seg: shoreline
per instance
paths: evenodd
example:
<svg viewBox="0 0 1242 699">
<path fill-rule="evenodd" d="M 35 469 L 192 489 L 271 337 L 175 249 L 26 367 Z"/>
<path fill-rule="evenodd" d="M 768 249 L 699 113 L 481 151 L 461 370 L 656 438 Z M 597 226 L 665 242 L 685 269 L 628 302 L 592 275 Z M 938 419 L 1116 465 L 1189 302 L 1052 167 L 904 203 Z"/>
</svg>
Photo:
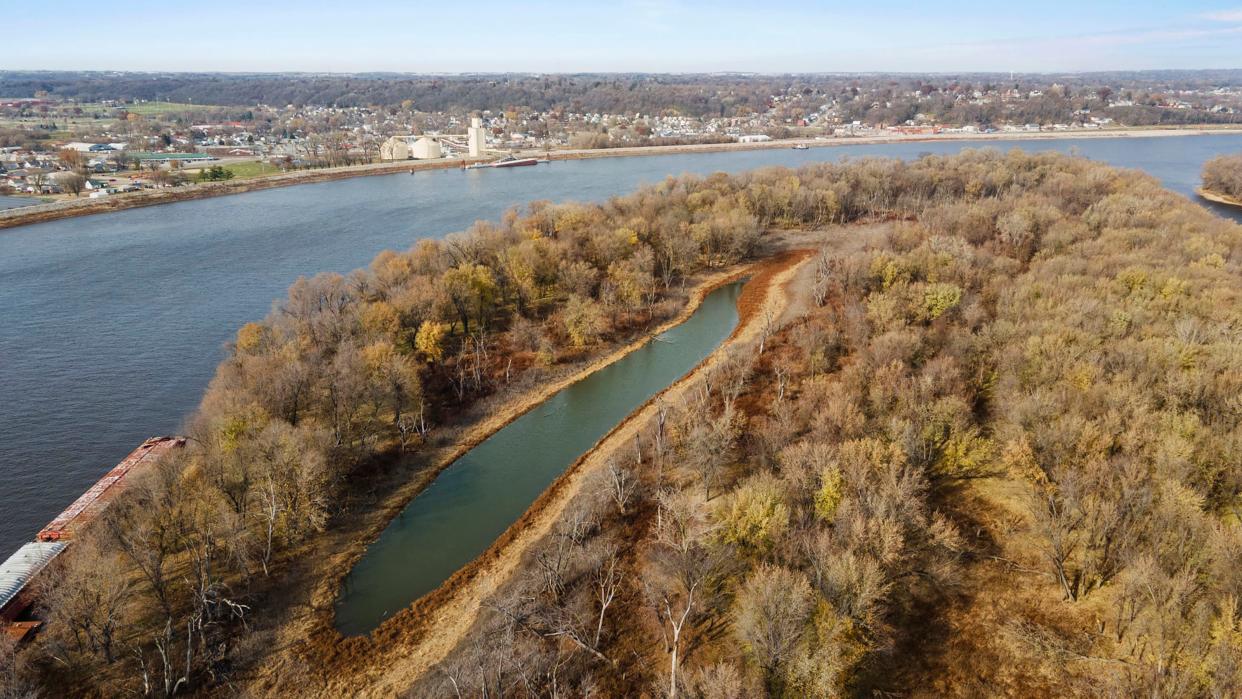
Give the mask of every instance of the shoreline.
<svg viewBox="0 0 1242 699">
<path fill-rule="evenodd" d="M 493 159 L 489 157 L 428 161 L 398 161 L 289 172 L 243 180 L 194 184 L 183 187 L 113 195 L 99 199 L 78 199 L 28 205 L 0 210 L 0 230 L 62 219 L 261 190 L 359 177 L 459 168 L 463 166 Z M 789 139 L 756 143 L 730 143 L 665 146 L 641 146 L 584 150 L 522 151 L 518 157 L 544 156 L 551 160 L 570 160 L 784 149 L 799 145 L 815 148 L 826 148 L 904 143 L 956 142 L 985 144 L 996 141 L 1030 141 L 1223 135 L 1242 135 L 1242 126 L 1219 128 L 1139 128 L 1050 132 L 1003 132 L 983 134 L 950 134 L 888 135 L 832 138 L 823 140 L 811 138 Z"/>
<path fill-rule="evenodd" d="M 1208 201 L 1227 206 L 1242 208 L 1242 200 L 1237 199 L 1221 193 L 1215 192 L 1204 187 L 1198 187 L 1194 190 L 1198 196 Z"/>
<path fill-rule="evenodd" d="M 701 277 L 678 314 L 641 336 L 588 363 L 572 373 L 514 399 L 480 423 L 468 428 L 459 440 L 434 458 L 413 481 L 384 499 L 353 532 L 342 532 L 350 541 L 330 554 L 314 579 L 305 581 L 312 588 L 309 614 L 281 629 L 283 657 L 269 658 L 267 671 L 252 679 L 250 686 L 265 692 L 279 689 L 280 667 L 289 662 L 309 662 L 323 669 L 321 694 L 344 691 L 340 684 L 372 675 L 384 660 L 394 661 L 393 652 L 405 660 L 413 649 L 433 657 L 448 650 L 443 644 L 450 639 L 429 632 L 436 629 L 464 633 L 466 624 L 446 623 L 446 617 L 460 621 L 477 613 L 480 592 L 500 583 L 528 547 L 554 521 L 568 499 L 581 486 L 587 464 L 657 400 L 698 375 L 702 368 L 735 340 L 744 327 L 751 327 L 754 314 L 744 317 L 739 307 L 739 324 L 731 335 L 690 371 L 638 407 L 567 468 L 489 548 L 444 582 L 441 586 L 388 619 L 368 635 L 344 637 L 334 627 L 335 601 L 345 575 L 389 522 L 443 470 L 465 452 L 567 386 L 581 380 L 638 349 L 656 335 L 688 319 L 712 290 L 751 274 L 754 281 L 762 270 L 776 264 L 796 268 L 803 257 L 790 258 L 790 251 L 777 249 L 759 260 Z"/>
</svg>

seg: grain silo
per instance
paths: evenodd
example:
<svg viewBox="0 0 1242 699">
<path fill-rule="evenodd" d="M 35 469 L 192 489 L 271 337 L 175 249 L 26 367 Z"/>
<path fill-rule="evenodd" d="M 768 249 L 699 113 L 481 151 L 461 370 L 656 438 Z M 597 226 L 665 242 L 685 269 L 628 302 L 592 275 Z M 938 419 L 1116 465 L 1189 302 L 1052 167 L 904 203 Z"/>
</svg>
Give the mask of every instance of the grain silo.
<svg viewBox="0 0 1242 699">
<path fill-rule="evenodd" d="M 385 161 L 402 160 L 410 159 L 410 150 L 409 146 L 405 140 L 395 136 L 390 138 L 381 145 L 380 152 L 380 158 Z"/>
<path fill-rule="evenodd" d="M 417 139 L 413 145 L 411 150 L 413 159 L 437 159 L 443 157 L 443 152 L 440 144 L 436 139 L 424 136 Z"/>
</svg>

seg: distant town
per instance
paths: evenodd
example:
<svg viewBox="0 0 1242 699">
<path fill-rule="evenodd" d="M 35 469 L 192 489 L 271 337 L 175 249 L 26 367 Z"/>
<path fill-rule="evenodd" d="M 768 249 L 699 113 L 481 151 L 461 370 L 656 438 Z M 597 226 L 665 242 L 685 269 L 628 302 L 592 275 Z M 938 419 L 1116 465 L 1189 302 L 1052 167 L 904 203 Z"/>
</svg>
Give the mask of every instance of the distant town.
<svg viewBox="0 0 1242 699">
<path fill-rule="evenodd" d="M 98 198 L 126 192 L 183 186 L 198 182 L 253 178 L 289 171 L 388 161 L 493 157 L 504 154 L 635 147 L 962 134 L 1008 134 L 1241 124 L 1242 120 L 1242 71 L 1059 76 L 646 76 L 417 76 L 382 80 L 359 76 L 214 76 L 0 72 L 0 193 L 53 199 Z M 477 119 L 476 139 L 467 133 Z"/>
</svg>

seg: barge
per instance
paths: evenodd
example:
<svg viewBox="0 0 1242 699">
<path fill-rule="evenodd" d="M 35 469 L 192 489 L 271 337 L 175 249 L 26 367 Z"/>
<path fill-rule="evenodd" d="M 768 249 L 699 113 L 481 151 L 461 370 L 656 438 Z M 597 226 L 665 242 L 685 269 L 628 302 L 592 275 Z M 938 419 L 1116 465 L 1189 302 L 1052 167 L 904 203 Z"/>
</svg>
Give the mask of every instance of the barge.
<svg viewBox="0 0 1242 699">
<path fill-rule="evenodd" d="M 148 469 L 166 454 L 185 445 L 186 439 L 182 437 L 154 437 L 145 441 L 113 468 L 40 531 L 33 542 L 27 543 L 0 565 L 0 631 L 19 642 L 28 639 L 42 623 L 30 614 L 35 602 L 35 582 L 44 572 L 70 545 L 73 539 L 103 513 L 136 475 Z"/>
<path fill-rule="evenodd" d="M 513 156 L 508 156 L 499 160 L 488 163 L 477 163 L 469 165 L 466 169 L 501 168 L 531 166 L 539 164 L 541 162 L 549 162 L 545 160 L 542 161 L 536 158 L 517 158 Z"/>
</svg>

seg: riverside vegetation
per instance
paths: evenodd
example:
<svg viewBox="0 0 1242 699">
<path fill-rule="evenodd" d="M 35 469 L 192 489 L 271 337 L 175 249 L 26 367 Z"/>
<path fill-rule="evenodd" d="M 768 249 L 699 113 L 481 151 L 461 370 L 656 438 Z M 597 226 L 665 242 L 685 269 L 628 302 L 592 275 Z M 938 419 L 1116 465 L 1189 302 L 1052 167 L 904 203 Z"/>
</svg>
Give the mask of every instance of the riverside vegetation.
<svg viewBox="0 0 1242 699">
<path fill-rule="evenodd" d="M 0 656 L 0 678 L 14 695 L 43 685 L 52 693 L 168 695 L 235 691 L 274 651 L 266 618 L 305 544 L 336 524 L 341 503 L 471 403 L 675 313 L 683 278 L 759 254 L 775 228 L 822 247 L 812 271 L 789 290 L 804 300 L 798 315 L 762 333 L 757 346 L 734 347 L 683 403 L 663 406 L 630 456 L 615 459 L 494 597 L 462 643 L 408 692 L 412 696 L 833 696 L 881 693 L 1227 697 L 1242 693 L 1242 498 L 1242 352 L 1239 348 L 1242 229 L 1162 189 L 1149 177 L 1063 156 L 982 151 L 915 161 L 871 160 L 674 179 L 598 205 L 534 205 L 458 236 L 378 256 L 368 271 L 299 280 L 266 321 L 243 327 L 190 424 L 191 446 L 125 495 L 72 551 L 45 597 L 48 626 L 32 647 Z M 292 694 L 314 691 L 315 665 L 280 680 Z"/>
<path fill-rule="evenodd" d="M 1226 197 L 1236 202 L 1242 202 L 1242 154 L 1219 156 L 1205 163 L 1202 174 L 1203 187 L 1208 192 Z"/>
</svg>

